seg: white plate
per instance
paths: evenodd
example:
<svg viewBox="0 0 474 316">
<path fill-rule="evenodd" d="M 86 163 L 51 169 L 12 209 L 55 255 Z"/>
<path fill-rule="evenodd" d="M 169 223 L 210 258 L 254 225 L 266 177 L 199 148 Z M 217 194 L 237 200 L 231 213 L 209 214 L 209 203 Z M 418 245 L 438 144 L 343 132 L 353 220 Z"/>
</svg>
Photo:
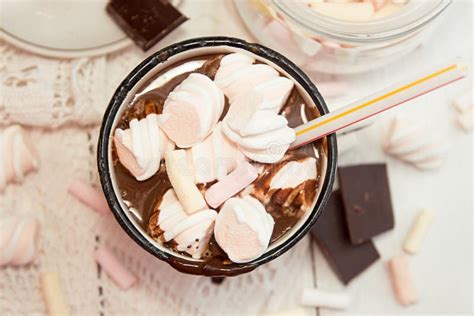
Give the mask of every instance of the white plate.
<svg viewBox="0 0 474 316">
<path fill-rule="evenodd" d="M 108 0 L 0 0 L 0 38 L 27 51 L 51 57 L 70 58 L 83 57 L 110 53 L 129 46 L 132 42 L 108 15 L 105 9 Z"/>
</svg>

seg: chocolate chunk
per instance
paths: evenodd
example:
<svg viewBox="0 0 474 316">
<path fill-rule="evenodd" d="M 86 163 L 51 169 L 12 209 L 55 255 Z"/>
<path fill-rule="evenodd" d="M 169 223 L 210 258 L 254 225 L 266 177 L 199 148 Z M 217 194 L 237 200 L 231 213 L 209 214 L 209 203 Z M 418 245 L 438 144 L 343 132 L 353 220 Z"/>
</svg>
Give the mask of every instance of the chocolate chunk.
<svg viewBox="0 0 474 316">
<path fill-rule="evenodd" d="M 106 10 L 113 19 L 126 34 L 140 47 L 145 51 L 149 49 L 160 40 L 175 29 L 188 19 L 184 16 L 166 0 L 111 0 L 107 5 Z"/>
<path fill-rule="evenodd" d="M 332 194 L 325 209 L 311 231 L 311 235 L 316 242 L 332 268 L 341 281 L 345 284 L 347 284 L 373 263 L 379 259 L 379 255 L 372 241 L 365 242 L 359 245 L 353 245 L 350 241 L 344 217 L 344 212 L 340 191 L 335 191 Z"/>
<path fill-rule="evenodd" d="M 350 239 L 353 244 L 359 244 L 364 242 L 381 233 L 388 231 L 394 227 L 394 219 L 386 166 L 385 164 L 369 164 L 367 165 L 362 165 L 339 168 L 339 181 L 345 213 Z"/>
</svg>

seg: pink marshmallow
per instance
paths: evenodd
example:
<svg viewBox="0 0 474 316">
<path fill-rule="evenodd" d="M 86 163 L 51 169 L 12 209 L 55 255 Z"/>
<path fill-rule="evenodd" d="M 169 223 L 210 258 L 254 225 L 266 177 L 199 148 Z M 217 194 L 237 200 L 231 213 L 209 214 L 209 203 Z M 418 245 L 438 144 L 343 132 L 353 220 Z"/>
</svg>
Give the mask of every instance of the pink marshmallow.
<svg viewBox="0 0 474 316">
<path fill-rule="evenodd" d="M 104 248 L 99 248 L 95 253 L 95 259 L 96 261 L 117 286 L 124 290 L 128 289 L 133 286 L 137 282 L 137 278 L 129 271 L 125 268 L 122 264 L 111 252 Z"/>
<path fill-rule="evenodd" d="M 106 200 L 104 194 L 88 184 L 80 180 L 75 180 L 70 184 L 68 188 L 68 192 L 74 197 L 81 202 L 92 209 L 103 215 L 109 214 L 110 210 Z"/>
<path fill-rule="evenodd" d="M 205 194 L 205 198 L 207 202 L 211 207 L 216 208 L 233 196 L 239 192 L 250 184 L 258 177 L 258 170 L 248 162 L 243 162 L 232 172 L 213 185 L 207 190 Z"/>
<path fill-rule="evenodd" d="M 417 291 L 411 274 L 409 270 L 408 261 L 408 256 L 403 255 L 392 258 L 387 264 L 387 267 L 390 274 L 390 278 L 392 283 L 394 293 L 397 299 L 401 305 L 408 305 L 416 303 L 418 299 Z"/>
</svg>

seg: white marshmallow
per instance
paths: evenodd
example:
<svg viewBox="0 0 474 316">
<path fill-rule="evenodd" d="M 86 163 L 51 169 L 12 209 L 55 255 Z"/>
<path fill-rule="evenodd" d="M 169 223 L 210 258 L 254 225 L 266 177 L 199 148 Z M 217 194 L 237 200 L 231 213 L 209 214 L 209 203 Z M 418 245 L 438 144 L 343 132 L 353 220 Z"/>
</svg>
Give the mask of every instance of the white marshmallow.
<svg viewBox="0 0 474 316">
<path fill-rule="evenodd" d="M 185 212 L 173 189 L 169 189 L 164 195 L 158 208 L 159 212 L 156 225 L 164 232 L 163 237 L 165 241 L 173 240 L 176 242 L 178 251 L 185 251 L 191 255 L 196 259 L 200 259 L 203 253 L 206 249 L 213 232 L 214 222 L 217 213 L 213 210 L 203 210 L 190 215 Z"/>
<path fill-rule="evenodd" d="M 293 129 L 288 126 L 287 119 L 273 111 L 261 110 L 260 106 L 264 100 L 262 94 L 256 91 L 252 91 L 236 99 L 231 105 L 229 110 L 222 123 L 222 131 L 231 141 L 237 144 L 242 153 L 252 160 L 263 163 L 274 163 L 282 159 L 290 145 L 295 139 L 295 133 Z"/>
<path fill-rule="evenodd" d="M 174 143 L 163 133 L 159 127 L 159 118 L 157 114 L 152 113 L 142 120 L 134 119 L 130 121 L 130 128 L 125 130 L 119 129 L 115 130 L 114 142 L 120 162 L 122 163 L 138 181 L 143 181 L 149 179 L 159 170 L 161 160 L 166 152 L 174 149 Z"/>
<path fill-rule="evenodd" d="M 0 193 L 4 190 L 7 184 L 14 182 L 21 183 L 26 174 L 38 169 L 38 163 L 36 151 L 28 136 L 22 128 L 17 125 L 13 125 L 0 132 Z"/>
<path fill-rule="evenodd" d="M 24 219 L 9 218 L 1 220 L 0 224 L 0 266 L 9 265 L 15 266 L 24 265 L 31 263 L 36 259 L 38 251 L 39 225 L 37 219 Z"/>
<path fill-rule="evenodd" d="M 328 292 L 324 291 L 314 288 L 306 288 L 303 292 L 301 301 L 303 305 L 307 306 L 316 307 L 322 307 L 334 309 L 345 309 L 349 306 L 350 302 L 350 298 L 348 294 L 343 292 L 338 293 L 334 292 Z"/>
<path fill-rule="evenodd" d="M 308 180 L 315 180 L 317 176 L 316 163 L 316 159 L 312 157 L 308 157 L 302 160 L 292 161 L 285 164 L 272 178 L 270 182 L 270 190 L 279 189 L 291 188 L 295 188 L 302 183 Z"/>
<path fill-rule="evenodd" d="M 206 208 L 208 207 L 201 193 L 194 183 L 194 174 L 192 166 L 188 165 L 185 152 L 184 150 L 175 150 L 167 153 L 165 159 L 167 173 L 174 190 L 186 213 L 191 214 Z"/>
<path fill-rule="evenodd" d="M 422 210 L 418 215 L 405 240 L 403 245 L 403 249 L 407 252 L 411 254 L 417 253 L 426 234 L 433 220 L 433 213 L 427 210 Z"/>
<path fill-rule="evenodd" d="M 214 231 L 214 235 L 218 244 L 226 253 L 231 261 L 238 263 L 248 262 L 258 258 L 265 252 L 268 247 L 273 230 L 274 225 L 274 221 L 270 214 L 267 213 L 265 207 L 256 199 L 250 196 L 246 196 L 242 198 L 233 197 L 226 201 L 217 216 Z"/>
<path fill-rule="evenodd" d="M 162 127 L 166 134 L 181 148 L 188 148 L 203 140 L 210 134 L 217 123 L 223 111 L 225 102 L 224 96 L 222 92 L 210 78 L 202 74 L 192 73 L 171 92 L 165 101 L 163 110 L 163 114 L 167 117 L 165 122 L 163 122 Z"/>
<path fill-rule="evenodd" d="M 407 163 L 409 163 L 420 169 L 433 169 L 439 167 L 443 162 L 448 150 L 445 141 L 434 136 L 432 132 L 420 126 L 417 126 L 408 122 L 404 122 L 402 118 L 396 117 L 389 123 L 389 127 L 386 134 L 383 146 L 385 152 Z"/>
</svg>

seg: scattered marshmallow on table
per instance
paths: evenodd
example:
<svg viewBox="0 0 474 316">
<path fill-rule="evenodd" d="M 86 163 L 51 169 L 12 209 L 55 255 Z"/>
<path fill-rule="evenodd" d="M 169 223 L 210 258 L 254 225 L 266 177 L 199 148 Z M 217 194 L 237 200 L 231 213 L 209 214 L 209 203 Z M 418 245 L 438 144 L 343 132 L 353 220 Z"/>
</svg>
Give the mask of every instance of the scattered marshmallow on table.
<svg viewBox="0 0 474 316">
<path fill-rule="evenodd" d="M 216 208 L 233 196 L 245 188 L 253 182 L 258 176 L 258 170 L 248 162 L 243 162 L 231 173 L 214 184 L 207 190 L 205 194 L 205 198 L 207 202 L 211 207 Z"/>
<path fill-rule="evenodd" d="M 66 303 L 60 283 L 59 276 L 54 272 L 46 272 L 41 275 L 41 288 L 44 300 L 46 304 L 47 310 L 49 316 L 65 316 L 69 315 L 69 307 Z"/>
<path fill-rule="evenodd" d="M 162 128 L 169 138 L 175 142 L 178 147 L 183 148 L 188 148 L 205 139 L 212 131 L 221 116 L 224 109 L 225 101 L 224 95 L 222 92 L 210 78 L 202 74 L 192 73 L 171 92 L 164 103 L 163 112 L 163 121 Z"/>
<path fill-rule="evenodd" d="M 185 211 L 189 214 L 191 214 L 203 209 L 207 208 L 207 205 L 202 194 L 194 183 L 194 174 L 192 166 L 187 161 L 185 150 L 174 150 L 167 153 L 165 157 L 166 169 L 169 179 L 174 190 Z"/>
<path fill-rule="evenodd" d="M 306 306 L 317 307 L 322 307 L 332 309 L 345 309 L 349 306 L 350 298 L 348 294 L 344 292 L 329 292 L 317 289 L 318 288 L 307 288 L 303 290 L 302 296 L 301 303 Z"/>
<path fill-rule="evenodd" d="M 131 120 L 129 129 L 122 130 L 121 128 L 116 129 L 114 136 L 114 142 L 118 157 L 122 165 L 139 181 L 143 181 L 149 179 L 159 170 L 161 160 L 166 152 L 174 149 L 174 145 L 160 128 L 160 119 L 157 114 L 153 113 L 140 120 L 136 119 Z"/>
<path fill-rule="evenodd" d="M 16 219 L 18 218 L 4 218 L 0 220 L 0 267 L 8 265 L 13 266 L 18 266 L 33 263 L 37 257 L 38 253 L 39 227 L 38 221 L 34 218 Z"/>
<path fill-rule="evenodd" d="M 14 125 L 6 128 L 0 132 L 0 193 L 5 189 L 6 185 L 12 182 L 21 183 L 25 175 L 30 172 L 37 170 L 38 166 L 38 161 L 36 152 L 30 139 L 26 132 L 18 125 Z"/>
<path fill-rule="evenodd" d="M 403 249 L 407 252 L 411 254 L 417 253 L 419 250 L 427 232 L 433 220 L 433 215 L 431 211 L 427 210 L 424 210 L 419 213 L 408 234 L 405 240 L 403 245 Z"/>
<path fill-rule="evenodd" d="M 214 233 L 215 238 L 220 247 L 225 251 L 231 261 L 238 263 L 248 262 L 258 258 L 265 252 L 268 247 L 273 230 L 274 225 L 274 221 L 272 217 L 258 200 L 248 195 L 242 198 L 234 197 L 226 201 L 217 216 L 215 224 Z"/>
<path fill-rule="evenodd" d="M 448 150 L 447 142 L 441 138 L 436 136 L 434 132 L 421 126 L 411 122 L 406 122 L 402 117 L 395 117 L 390 123 L 384 139 L 383 148 L 386 153 L 407 163 L 411 164 L 419 169 L 424 170 L 439 168 L 445 160 Z"/>
<path fill-rule="evenodd" d="M 393 258 L 387 262 L 387 267 L 390 277 L 394 293 L 399 303 L 404 306 L 413 304 L 418 301 L 418 296 L 415 284 L 410 271 L 409 266 L 409 257 L 406 255 L 401 255 Z"/>
<path fill-rule="evenodd" d="M 114 283 L 122 289 L 126 290 L 133 286 L 137 282 L 137 278 L 108 250 L 105 248 L 99 248 L 95 253 L 95 260 L 101 267 L 107 275 L 111 278 Z"/>
<path fill-rule="evenodd" d="M 110 213 L 109 208 L 107 202 L 103 193 L 90 185 L 81 180 L 77 179 L 70 183 L 68 189 L 68 193 L 87 206 L 92 209 L 103 215 Z"/>
<path fill-rule="evenodd" d="M 471 88 L 458 97 L 453 100 L 453 105 L 457 111 L 457 116 L 456 121 L 458 126 L 466 132 L 470 132 L 474 125 L 474 94 L 472 88 Z"/>
</svg>

